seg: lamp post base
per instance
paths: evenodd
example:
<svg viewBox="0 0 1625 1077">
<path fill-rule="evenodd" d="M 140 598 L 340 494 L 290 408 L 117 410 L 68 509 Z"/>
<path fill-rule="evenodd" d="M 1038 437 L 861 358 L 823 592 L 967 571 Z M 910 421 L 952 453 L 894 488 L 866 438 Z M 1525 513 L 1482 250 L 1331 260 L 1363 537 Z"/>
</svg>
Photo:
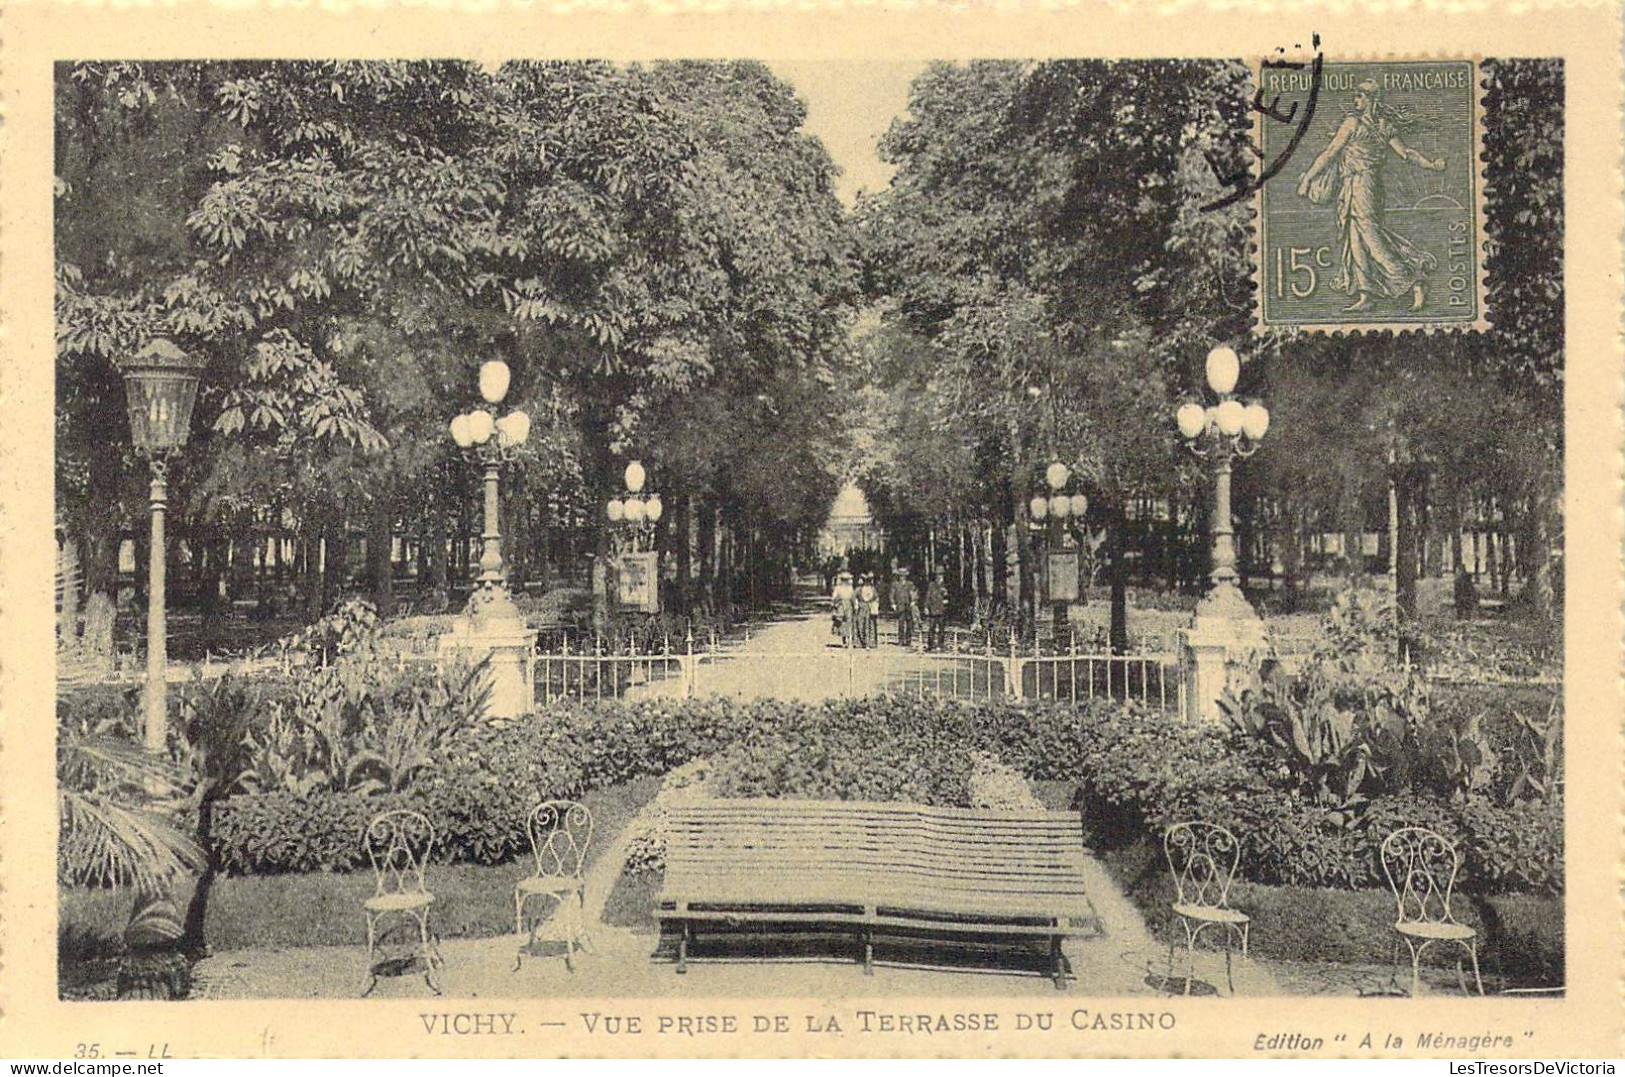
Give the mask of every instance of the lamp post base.
<svg viewBox="0 0 1625 1077">
<path fill-rule="evenodd" d="M 1252 683 L 1269 646 L 1264 623 L 1233 580 L 1217 583 L 1198 605 L 1190 627 L 1182 632 L 1180 641 L 1185 717 L 1191 721 L 1220 722 L 1223 716 L 1218 701 L 1228 692 L 1238 693 Z"/>
<path fill-rule="evenodd" d="M 467 613 L 440 642 L 440 654 L 460 653 L 471 661 L 488 660 L 487 679 L 490 689 L 486 710 L 487 718 L 518 718 L 534 710 L 534 650 L 537 633 L 528 627 L 505 588 L 481 586 L 470 600 Z"/>
</svg>

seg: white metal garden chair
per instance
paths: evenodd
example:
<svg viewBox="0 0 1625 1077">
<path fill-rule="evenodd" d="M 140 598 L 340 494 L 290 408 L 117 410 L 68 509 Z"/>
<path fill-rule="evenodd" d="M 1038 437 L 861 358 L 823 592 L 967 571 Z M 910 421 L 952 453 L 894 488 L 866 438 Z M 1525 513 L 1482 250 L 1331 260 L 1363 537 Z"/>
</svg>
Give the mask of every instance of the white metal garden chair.
<svg viewBox="0 0 1625 1077">
<path fill-rule="evenodd" d="M 428 819 L 419 812 L 399 809 L 382 813 L 371 820 L 363 834 L 363 843 L 375 876 L 375 893 L 362 902 L 367 924 L 368 967 L 371 980 L 366 993 L 370 993 L 376 985 L 378 976 L 375 958 L 379 925 L 388 917 L 405 917 L 417 922 L 420 954 L 425 966 L 425 981 L 436 994 L 441 993 L 432 973 L 443 963 L 430 932 L 429 915 L 435 896 L 426 889 L 424 874 L 425 863 L 434 842 L 434 831 Z"/>
<path fill-rule="evenodd" d="M 1411 955 L 1413 973 L 1410 994 L 1415 998 L 1420 988 L 1419 972 L 1422 955 L 1434 942 L 1458 943 L 1471 961 L 1478 994 L 1484 994 L 1477 958 L 1477 931 L 1457 921 L 1450 907 L 1461 860 L 1454 844 L 1436 832 L 1419 826 L 1397 829 L 1384 840 L 1379 855 L 1397 903 L 1391 979 L 1397 979 L 1400 941 L 1404 942 Z M 1464 972 L 1458 957 L 1457 972 L 1463 993 L 1468 994 Z"/>
<path fill-rule="evenodd" d="M 1235 995 L 1231 944 L 1232 936 L 1239 936 L 1243 960 L 1248 956 L 1250 917 L 1229 906 L 1229 891 L 1239 867 L 1239 844 L 1233 833 L 1221 825 L 1200 821 L 1174 823 L 1164 834 L 1165 852 L 1175 881 L 1176 895 L 1172 908 L 1187 938 L 1188 959 L 1185 994 L 1190 994 L 1194 977 L 1195 943 L 1203 931 L 1215 925 L 1224 929 L 1226 974 L 1231 994 Z M 1172 980 L 1176 939 L 1171 933 L 1167 979 Z"/>
<path fill-rule="evenodd" d="M 589 809 L 577 802 L 552 800 L 535 805 L 527 818 L 527 833 L 536 865 L 534 875 L 519 881 L 515 888 L 516 934 L 526 936 L 524 913 L 527 901 L 534 896 L 550 897 L 555 901 L 556 917 L 564 933 L 566 967 L 573 972 L 573 955 L 585 936 L 584 865 L 593 830 L 593 819 Z M 539 917 L 532 921 L 528 938 L 520 952 L 521 956 L 536 943 L 536 931 L 545 918 Z"/>
</svg>

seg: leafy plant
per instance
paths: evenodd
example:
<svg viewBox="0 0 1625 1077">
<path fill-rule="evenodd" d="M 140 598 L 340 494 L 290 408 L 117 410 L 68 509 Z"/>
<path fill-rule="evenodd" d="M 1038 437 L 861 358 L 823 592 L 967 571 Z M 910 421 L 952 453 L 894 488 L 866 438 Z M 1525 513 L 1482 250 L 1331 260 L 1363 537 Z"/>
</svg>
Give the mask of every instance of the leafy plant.
<svg viewBox="0 0 1625 1077">
<path fill-rule="evenodd" d="M 1386 597 L 1366 588 L 1350 587 L 1339 593 L 1322 625 L 1324 640 L 1295 677 L 1273 674 L 1259 686 L 1221 699 L 1220 708 L 1234 734 L 1262 749 L 1290 784 L 1332 811 L 1341 825 L 1352 825 L 1362 805 L 1375 796 L 1421 788 L 1450 797 L 1485 788 L 1495 768 L 1495 757 L 1475 715 L 1455 723 L 1433 713 L 1430 686 L 1419 668 L 1394 661 L 1399 631 Z"/>
<path fill-rule="evenodd" d="M 177 817 L 177 801 L 186 776 L 170 764 L 108 728 L 86 729 L 59 726 L 57 748 L 57 798 L 59 822 L 58 873 L 63 882 L 97 886 L 129 885 L 142 893 L 158 893 L 176 876 L 201 864 L 203 856 Z"/>
<path fill-rule="evenodd" d="M 1535 719 L 1516 711 L 1513 716 L 1523 735 L 1513 740 L 1513 750 L 1503 761 L 1515 774 L 1503 800 L 1509 803 L 1528 797 L 1544 801 L 1560 796 L 1563 785 L 1563 767 L 1562 748 L 1563 728 L 1561 700 L 1555 697 L 1543 719 Z"/>
<path fill-rule="evenodd" d="M 319 660 L 298 683 L 292 698 L 271 702 L 263 728 L 250 735 L 251 747 L 242 770 L 241 786 L 247 791 L 288 793 L 303 796 L 319 792 L 354 792 L 362 795 L 399 791 L 439 765 L 443 752 L 455 734 L 482 721 L 489 693 L 486 663 L 471 666 L 459 663 L 412 666 L 390 662 L 379 649 L 379 624 L 366 603 L 352 601 L 311 627 L 297 643 Z"/>
</svg>

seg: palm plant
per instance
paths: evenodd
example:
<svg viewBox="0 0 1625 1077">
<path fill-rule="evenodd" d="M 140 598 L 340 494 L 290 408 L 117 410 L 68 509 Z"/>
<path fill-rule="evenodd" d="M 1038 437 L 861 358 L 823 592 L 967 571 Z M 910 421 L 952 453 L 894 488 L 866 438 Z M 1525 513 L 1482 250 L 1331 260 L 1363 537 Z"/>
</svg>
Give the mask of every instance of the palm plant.
<svg viewBox="0 0 1625 1077">
<path fill-rule="evenodd" d="M 161 893 L 173 878 L 202 864 L 200 848 L 176 822 L 173 813 L 180 800 L 184 780 L 174 767 L 111 731 L 60 728 L 57 749 L 57 793 L 59 817 L 58 872 L 64 882 L 96 886 L 128 886 L 143 894 Z"/>
</svg>

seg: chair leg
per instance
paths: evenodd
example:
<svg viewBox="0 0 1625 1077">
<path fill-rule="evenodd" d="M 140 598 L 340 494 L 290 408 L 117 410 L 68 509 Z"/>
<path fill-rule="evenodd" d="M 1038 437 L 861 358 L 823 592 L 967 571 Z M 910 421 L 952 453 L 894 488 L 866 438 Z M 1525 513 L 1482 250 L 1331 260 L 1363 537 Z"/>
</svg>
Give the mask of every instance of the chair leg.
<svg viewBox="0 0 1625 1077">
<path fill-rule="evenodd" d="M 1232 948 L 1231 931 L 1225 930 L 1225 959 L 1227 982 L 1231 995 L 1235 996 L 1235 988 L 1233 976 L 1232 957 Z"/>
<path fill-rule="evenodd" d="M 1399 965 L 1399 951 L 1402 939 L 1396 934 L 1393 940 L 1390 974 L 1390 987 L 1397 993 L 1399 989 L 1397 977 Z"/>
<path fill-rule="evenodd" d="M 429 909 L 425 908 L 419 913 L 418 918 L 420 929 L 420 940 L 423 956 L 427 966 L 432 969 L 438 965 L 438 955 L 428 926 Z"/>
<path fill-rule="evenodd" d="M 516 887 L 515 894 L 516 923 L 515 932 L 516 935 L 523 935 L 523 918 L 524 892 Z"/>
<path fill-rule="evenodd" d="M 1480 974 L 1476 950 L 1476 938 L 1467 944 L 1467 948 L 1469 953 L 1474 974 L 1474 979 L 1478 992 L 1481 997 L 1485 994 Z"/>
<path fill-rule="evenodd" d="M 583 953 L 593 953 L 592 938 L 588 928 L 585 909 L 584 885 L 576 891 L 577 903 L 577 926 L 579 947 Z"/>
<path fill-rule="evenodd" d="M 1174 961 L 1177 944 L 1177 938 L 1173 935 L 1171 926 L 1170 925 L 1169 934 L 1170 941 L 1167 965 L 1167 970 L 1164 987 L 1167 988 L 1171 986 L 1175 976 Z"/>
<path fill-rule="evenodd" d="M 1189 924 L 1182 920 L 1187 938 L 1188 962 L 1184 993 L 1187 997 L 1191 993 L 1194 977 L 1194 943 L 1197 932 L 1193 932 Z"/>
<path fill-rule="evenodd" d="M 1421 954 L 1425 948 L 1425 944 L 1420 947 L 1413 944 L 1407 938 L 1406 943 L 1411 953 L 1413 969 L 1413 975 L 1411 989 L 1411 997 L 1416 998 L 1419 994 L 1419 967 Z"/>
<path fill-rule="evenodd" d="M 1241 924 L 1242 952 L 1242 957 L 1244 961 L 1249 960 L 1249 949 L 1250 923 Z"/>
<path fill-rule="evenodd" d="M 375 958 L 376 928 L 376 917 L 369 911 L 366 915 L 367 933 L 367 966 L 369 977 L 369 983 L 361 997 L 368 997 L 376 987 L 378 980 Z"/>
<path fill-rule="evenodd" d="M 420 927 L 420 938 L 423 958 L 425 962 L 425 982 L 437 996 L 443 993 L 440 987 L 434 980 L 433 974 L 436 964 L 436 955 L 431 945 L 428 926 L 428 910 L 424 909 L 417 917 Z"/>
</svg>

